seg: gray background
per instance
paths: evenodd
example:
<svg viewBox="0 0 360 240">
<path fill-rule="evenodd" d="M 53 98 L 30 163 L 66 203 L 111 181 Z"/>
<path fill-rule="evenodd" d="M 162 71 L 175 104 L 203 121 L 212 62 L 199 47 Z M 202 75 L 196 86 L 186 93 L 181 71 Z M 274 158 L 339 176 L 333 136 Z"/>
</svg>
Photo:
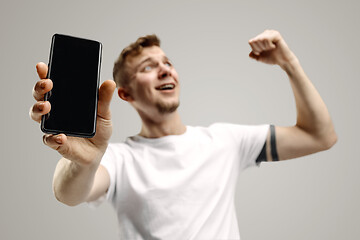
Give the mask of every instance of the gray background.
<svg viewBox="0 0 360 240">
<path fill-rule="evenodd" d="M 43 145 L 39 125 L 29 119 L 28 111 L 33 102 L 31 91 L 37 79 L 35 64 L 39 61 L 48 62 L 51 34 L 62 33 L 100 40 L 104 46 L 101 81 L 112 78 L 113 62 L 123 47 L 141 35 L 155 33 L 162 39 L 164 50 L 173 61 L 179 73 L 182 86 L 180 111 L 185 124 L 206 126 L 214 122 L 226 122 L 246 124 L 273 123 L 279 125 L 292 125 L 295 120 L 295 108 L 292 93 L 286 76 L 279 67 L 263 65 L 248 58 L 249 48 L 247 40 L 268 28 L 279 30 L 291 48 L 297 55 L 307 73 L 323 97 L 331 113 L 339 138 L 338 143 L 329 151 L 281 163 L 264 163 L 261 167 L 247 170 L 239 179 L 236 203 L 241 235 L 243 240 L 316 239 L 360 239 L 359 154 L 359 74 L 359 2 L 346 0 L 340 1 L 172 1 L 48 1 L 3 1 L 0 8 L 0 60 L 2 84 L 1 93 L 1 149 L 0 186 L 1 191 L 0 220 L 0 239 L 116 239 L 117 219 L 110 205 L 106 203 L 96 210 L 89 209 L 85 204 L 72 208 L 58 203 L 53 196 L 51 186 L 53 170 L 59 157 L 57 153 Z M 126 136 L 136 134 L 140 128 L 140 122 L 134 110 L 114 94 L 111 108 L 115 127 L 111 141 L 122 141 Z"/>
</svg>

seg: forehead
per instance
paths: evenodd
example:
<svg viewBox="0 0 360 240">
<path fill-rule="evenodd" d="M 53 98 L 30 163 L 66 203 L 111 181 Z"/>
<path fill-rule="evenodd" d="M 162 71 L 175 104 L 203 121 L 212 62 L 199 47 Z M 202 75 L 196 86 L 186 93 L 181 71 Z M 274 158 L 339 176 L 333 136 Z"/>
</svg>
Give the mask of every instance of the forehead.
<svg viewBox="0 0 360 240">
<path fill-rule="evenodd" d="M 150 46 L 152 47 L 147 47 L 143 48 L 142 52 L 139 54 L 135 56 L 129 56 L 129 59 L 128 57 L 127 61 L 130 67 L 135 67 L 143 61 L 149 58 L 155 58 L 153 59 L 166 57 L 166 55 L 162 49 L 160 47 L 156 46 Z"/>
</svg>

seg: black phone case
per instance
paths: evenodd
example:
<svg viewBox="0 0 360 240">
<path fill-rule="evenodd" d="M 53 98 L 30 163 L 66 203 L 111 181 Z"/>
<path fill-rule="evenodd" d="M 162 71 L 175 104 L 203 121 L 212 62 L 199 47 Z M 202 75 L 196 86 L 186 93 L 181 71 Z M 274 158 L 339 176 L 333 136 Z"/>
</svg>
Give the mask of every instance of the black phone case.
<svg viewBox="0 0 360 240">
<path fill-rule="evenodd" d="M 51 102 L 51 109 L 49 114 L 42 116 L 41 129 L 44 133 L 53 134 L 58 134 L 63 133 L 69 136 L 88 138 L 93 137 L 96 132 L 96 123 L 98 96 L 102 51 L 102 44 L 97 41 L 60 34 L 54 34 L 52 38 L 50 52 L 47 77 L 53 81 L 53 89 L 44 96 L 44 100 Z"/>
</svg>

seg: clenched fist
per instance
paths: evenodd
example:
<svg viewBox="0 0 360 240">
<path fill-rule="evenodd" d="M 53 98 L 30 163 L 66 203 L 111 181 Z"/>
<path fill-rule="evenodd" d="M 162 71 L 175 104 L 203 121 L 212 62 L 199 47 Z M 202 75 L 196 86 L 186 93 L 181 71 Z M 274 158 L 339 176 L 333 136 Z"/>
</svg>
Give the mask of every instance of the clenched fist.
<svg viewBox="0 0 360 240">
<path fill-rule="evenodd" d="M 297 61 L 297 59 L 284 40 L 279 32 L 274 30 L 267 30 L 248 41 L 253 51 L 248 55 L 252 58 L 264 63 L 270 64 L 274 64 L 278 65 L 285 70 L 287 64 L 291 63 L 293 61 Z"/>
</svg>

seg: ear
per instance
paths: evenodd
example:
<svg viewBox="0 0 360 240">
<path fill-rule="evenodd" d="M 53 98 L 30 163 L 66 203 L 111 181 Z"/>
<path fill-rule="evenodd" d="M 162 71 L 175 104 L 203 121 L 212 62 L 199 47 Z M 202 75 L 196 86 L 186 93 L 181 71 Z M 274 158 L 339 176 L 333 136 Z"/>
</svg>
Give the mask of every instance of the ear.
<svg viewBox="0 0 360 240">
<path fill-rule="evenodd" d="M 128 102 L 132 102 L 133 100 L 133 99 L 128 90 L 129 89 L 122 88 L 124 87 L 119 87 L 118 90 L 118 96 L 123 100 Z"/>
</svg>

